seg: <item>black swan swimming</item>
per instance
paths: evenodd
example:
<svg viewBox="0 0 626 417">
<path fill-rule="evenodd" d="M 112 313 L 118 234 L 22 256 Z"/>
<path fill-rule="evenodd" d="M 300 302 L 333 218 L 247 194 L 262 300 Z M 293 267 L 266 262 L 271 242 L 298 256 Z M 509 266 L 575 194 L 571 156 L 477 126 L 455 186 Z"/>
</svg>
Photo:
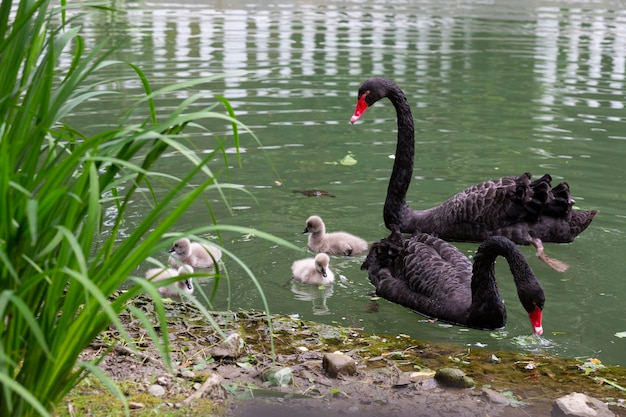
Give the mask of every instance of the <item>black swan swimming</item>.
<svg viewBox="0 0 626 417">
<path fill-rule="evenodd" d="M 367 269 L 370 282 L 375 286 L 377 295 L 428 317 L 452 323 L 480 329 L 499 329 L 506 325 L 506 308 L 496 286 L 494 267 L 497 256 L 503 256 L 507 260 L 515 282 L 519 298 L 530 319 L 534 334 L 542 335 L 542 312 L 545 300 L 544 293 L 541 286 L 523 255 L 512 241 L 505 237 L 499 236 L 490 237 L 481 243 L 476 253 L 473 265 L 457 248 L 441 239 L 425 233 L 419 233 L 412 236 L 404 236 L 393 224 L 391 236 L 373 244 L 361 268 Z"/>
<path fill-rule="evenodd" d="M 424 210 L 414 210 L 407 205 L 406 196 L 413 172 L 414 156 L 414 121 L 405 94 L 394 82 L 384 78 L 371 78 L 364 82 L 358 92 L 356 108 L 350 123 L 356 122 L 369 107 L 386 96 L 396 109 L 398 130 L 395 158 L 384 207 L 384 220 L 388 229 L 394 223 L 405 233 L 423 232 L 433 234 L 445 240 L 454 241 L 480 242 L 490 236 L 499 235 L 507 237 L 518 244 L 536 246 L 537 256 L 554 269 L 561 272 L 567 269 L 567 264 L 551 258 L 544 253 L 542 242 L 568 243 L 587 228 L 597 213 L 597 210 L 576 210 L 572 208 L 574 201 L 571 197 L 568 184 L 564 182 L 552 188 L 550 174 L 533 181 L 530 174 L 526 173 L 518 177 L 508 176 L 474 185 L 460 192 L 439 206 Z"/>
</svg>

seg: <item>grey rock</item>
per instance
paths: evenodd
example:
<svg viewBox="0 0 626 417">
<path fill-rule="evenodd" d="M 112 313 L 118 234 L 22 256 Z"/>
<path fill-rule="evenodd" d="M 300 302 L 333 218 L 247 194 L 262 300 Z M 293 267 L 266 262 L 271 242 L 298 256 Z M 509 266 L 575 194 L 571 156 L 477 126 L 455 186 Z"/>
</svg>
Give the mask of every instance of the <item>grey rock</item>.
<svg viewBox="0 0 626 417">
<path fill-rule="evenodd" d="M 273 367 L 266 370 L 262 373 L 262 378 L 266 381 L 273 386 L 285 387 L 291 384 L 293 379 L 292 373 L 292 369 L 288 367 Z"/>
<path fill-rule="evenodd" d="M 349 356 L 342 353 L 324 353 L 322 360 L 322 366 L 327 375 L 333 378 L 337 377 L 339 374 L 348 375 L 352 375 L 356 373 L 356 361 Z"/>
<path fill-rule="evenodd" d="M 609 410 L 608 405 L 597 399 L 593 398 L 581 393 L 574 393 L 558 398 L 553 405 L 553 408 L 551 414 L 552 417 L 615 417 L 615 414 Z"/>
<path fill-rule="evenodd" d="M 160 385 L 156 384 L 152 385 L 148 388 L 148 393 L 153 396 L 158 397 L 163 397 L 165 394 L 165 388 Z"/>
<path fill-rule="evenodd" d="M 482 391 L 483 395 L 487 401 L 491 404 L 501 406 L 506 406 L 510 405 L 510 400 L 504 395 L 494 390 L 487 388 L 483 388 Z"/>
<path fill-rule="evenodd" d="M 466 376 L 464 372 L 457 368 L 442 368 L 437 370 L 435 374 L 435 378 L 437 382 L 445 386 L 459 388 L 472 388 L 476 385 L 472 378 Z"/>
<path fill-rule="evenodd" d="M 213 348 L 209 350 L 210 355 L 215 358 L 236 358 L 240 356 L 242 351 L 242 341 L 241 337 L 238 333 L 234 333 L 230 335 L 225 340 Z"/>
<path fill-rule="evenodd" d="M 192 379 L 196 377 L 195 373 L 193 371 L 189 370 L 184 370 L 183 372 L 182 370 L 181 376 L 185 378 Z"/>
</svg>

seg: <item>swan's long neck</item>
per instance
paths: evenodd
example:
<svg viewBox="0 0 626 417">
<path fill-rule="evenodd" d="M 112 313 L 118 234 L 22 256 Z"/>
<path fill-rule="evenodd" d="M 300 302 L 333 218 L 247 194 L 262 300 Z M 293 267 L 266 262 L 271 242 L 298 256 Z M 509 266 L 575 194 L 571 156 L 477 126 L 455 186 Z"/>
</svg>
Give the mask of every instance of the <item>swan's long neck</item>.
<svg viewBox="0 0 626 417">
<path fill-rule="evenodd" d="M 397 141 L 394 164 L 388 187 L 387 195 L 384 208 L 384 220 L 388 229 L 392 223 L 400 226 L 401 230 L 406 230 L 401 220 L 410 218 L 405 213 L 409 208 L 406 203 L 406 197 L 413 173 L 414 157 L 414 122 L 408 102 L 403 92 L 397 86 L 391 86 L 388 92 L 387 96 L 395 108 L 397 113 Z"/>
<path fill-rule="evenodd" d="M 483 242 L 479 248 L 475 256 L 472 272 L 471 288 L 472 300 L 472 311 L 486 308 L 486 306 L 500 306 L 502 303 L 500 295 L 498 291 L 495 276 L 495 261 L 500 252 L 500 247 L 495 245 L 493 245 L 491 240 Z"/>
<path fill-rule="evenodd" d="M 502 237 L 492 237 L 481 244 L 476 254 L 473 267 L 471 287 L 472 299 L 472 306 L 470 310 L 476 317 L 482 313 L 489 315 L 489 311 L 498 310 L 502 312 L 503 321 L 507 320 L 503 302 L 498 291 L 495 276 L 495 261 L 498 256 L 503 256 L 507 261 L 516 285 L 519 299 L 528 313 L 532 312 L 536 307 L 543 308 L 543 301 L 537 306 L 534 302 L 543 297 L 543 292 L 529 265 L 523 255 L 511 241 Z M 482 317 L 483 321 L 488 319 Z"/>
</svg>

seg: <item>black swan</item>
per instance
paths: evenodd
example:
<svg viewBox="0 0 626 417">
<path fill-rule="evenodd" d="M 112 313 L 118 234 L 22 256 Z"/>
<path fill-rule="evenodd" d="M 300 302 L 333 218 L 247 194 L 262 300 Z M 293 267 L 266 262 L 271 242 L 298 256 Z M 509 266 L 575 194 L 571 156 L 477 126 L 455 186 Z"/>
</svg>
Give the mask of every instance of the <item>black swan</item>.
<svg viewBox="0 0 626 417">
<path fill-rule="evenodd" d="M 476 253 L 473 265 L 457 248 L 441 239 L 425 233 L 419 233 L 412 236 L 404 236 L 394 224 L 390 236 L 373 244 L 361 268 L 368 270 L 369 279 L 376 288 L 376 295 L 429 317 L 452 323 L 480 329 L 499 329 L 506 325 L 506 312 L 505 305 L 498 291 L 495 278 L 494 267 L 497 256 L 504 256 L 508 262 L 516 285 L 519 298 L 530 319 L 535 334 L 542 335 L 542 312 L 545 300 L 543 290 L 522 253 L 512 241 L 505 237 L 499 236 L 490 237 L 481 243 Z"/>
<path fill-rule="evenodd" d="M 531 181 L 531 174 L 526 173 L 518 177 L 508 176 L 474 185 L 460 192 L 439 206 L 424 210 L 414 210 L 407 205 L 406 196 L 413 172 L 414 156 L 414 121 L 405 94 L 394 82 L 383 78 L 371 78 L 364 82 L 358 92 L 356 108 L 350 123 L 356 122 L 369 107 L 386 96 L 396 109 L 398 129 L 395 158 L 384 207 L 384 220 L 388 229 L 394 223 L 405 233 L 423 232 L 433 234 L 445 240 L 454 241 L 480 242 L 490 236 L 499 235 L 507 237 L 518 244 L 536 246 L 537 256 L 557 271 L 563 272 L 568 268 L 567 264 L 551 258 L 544 253 L 542 242 L 568 243 L 587 228 L 598 211 L 594 210 L 576 210 L 572 208 L 574 201 L 571 197 L 568 184 L 563 183 L 551 188 L 551 177 L 547 174 L 537 180 Z"/>
</svg>

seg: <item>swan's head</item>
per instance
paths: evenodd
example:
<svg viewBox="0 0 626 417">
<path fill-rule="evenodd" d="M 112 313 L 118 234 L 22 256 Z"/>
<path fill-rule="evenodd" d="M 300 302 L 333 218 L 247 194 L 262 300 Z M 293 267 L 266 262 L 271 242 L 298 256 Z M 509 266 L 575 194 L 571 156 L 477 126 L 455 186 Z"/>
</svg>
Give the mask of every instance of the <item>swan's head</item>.
<svg viewBox="0 0 626 417">
<path fill-rule="evenodd" d="M 194 289 L 191 277 L 190 279 L 182 280 L 182 289 L 186 292 L 191 294 L 194 290 Z"/>
<path fill-rule="evenodd" d="M 329 265 L 330 260 L 329 256 L 325 253 L 318 253 L 315 257 L 315 266 L 317 271 L 321 273 L 323 277 L 327 277 L 327 269 Z"/>
<path fill-rule="evenodd" d="M 182 258 L 186 258 L 190 252 L 190 248 L 191 244 L 189 239 L 185 238 L 181 238 L 175 242 L 169 252 Z"/>
<path fill-rule="evenodd" d="M 179 287 L 185 292 L 189 294 L 193 293 L 194 287 L 192 281 L 192 277 L 179 281 L 178 282 Z M 190 274 L 194 273 L 193 267 L 189 265 L 184 265 L 178 268 L 179 275 Z"/>
<path fill-rule="evenodd" d="M 390 90 L 395 84 L 389 80 L 382 78 L 370 78 L 363 83 L 359 89 L 357 96 L 357 102 L 356 107 L 350 122 L 355 123 L 371 105 L 386 96 Z"/>
<path fill-rule="evenodd" d="M 523 306 L 527 312 L 533 329 L 534 334 L 540 335 L 543 333 L 542 320 L 542 313 L 545 301 L 545 296 L 541 286 L 532 273 L 529 273 L 528 277 L 528 281 L 524 281 L 518 285 L 518 295 Z"/>
<path fill-rule="evenodd" d="M 193 274 L 194 272 L 194 268 L 190 265 L 189 265 L 186 264 L 179 267 L 178 272 L 179 275 L 188 274 Z"/>
<path fill-rule="evenodd" d="M 529 313 L 529 318 L 535 334 L 540 335 L 543 333 L 542 320 L 542 310 L 543 309 L 536 305 L 533 311 Z"/>
<path fill-rule="evenodd" d="M 310 216 L 306 221 L 306 225 L 304 230 L 303 230 L 302 234 L 311 233 L 313 234 L 321 232 L 324 233 L 325 231 L 325 226 L 323 220 L 318 216 Z"/>
</svg>

